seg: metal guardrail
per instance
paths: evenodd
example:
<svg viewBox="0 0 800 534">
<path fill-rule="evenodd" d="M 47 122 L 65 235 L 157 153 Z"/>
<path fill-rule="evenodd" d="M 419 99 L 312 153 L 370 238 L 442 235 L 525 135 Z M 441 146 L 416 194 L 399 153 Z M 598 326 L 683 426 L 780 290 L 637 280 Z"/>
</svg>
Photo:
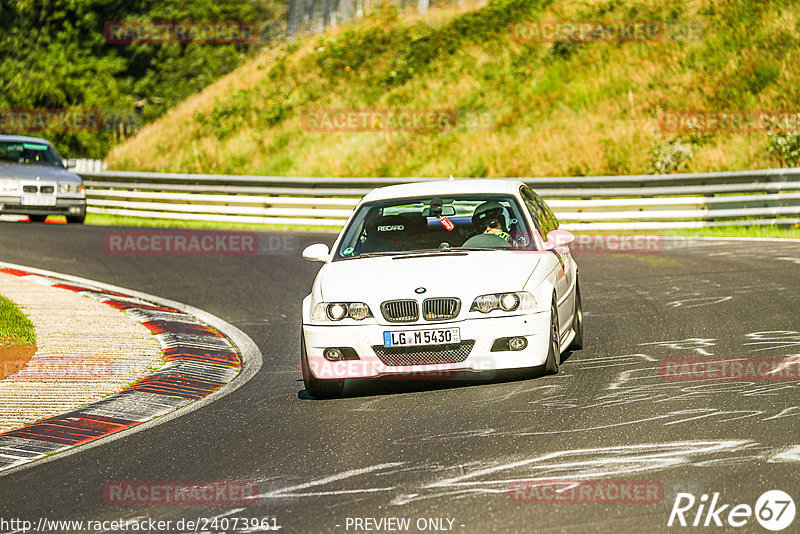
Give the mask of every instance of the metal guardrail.
<svg viewBox="0 0 800 534">
<path fill-rule="evenodd" d="M 709 226 L 780 224 L 800 224 L 800 168 L 689 174 L 576 177 L 521 178 L 546 199 L 566 228 L 606 230 L 687 228 Z M 95 171 L 80 172 L 87 188 L 88 212 L 93 213 L 164 219 L 340 228 L 360 198 L 372 188 L 403 183 L 436 180 L 441 178 L 322 178 Z"/>
</svg>

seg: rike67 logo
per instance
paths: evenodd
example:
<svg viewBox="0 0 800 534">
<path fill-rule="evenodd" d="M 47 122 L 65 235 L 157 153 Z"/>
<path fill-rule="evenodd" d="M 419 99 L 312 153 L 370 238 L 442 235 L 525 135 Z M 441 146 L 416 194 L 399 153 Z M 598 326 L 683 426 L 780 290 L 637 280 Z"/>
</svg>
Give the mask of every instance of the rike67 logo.
<svg viewBox="0 0 800 534">
<path fill-rule="evenodd" d="M 668 527 L 675 526 L 683 526 L 704 527 L 715 526 L 742 527 L 752 523 L 753 518 L 765 529 L 777 532 L 785 529 L 792 524 L 796 513 L 795 504 L 791 496 L 781 490 L 771 490 L 762 494 L 757 500 L 754 507 L 744 503 L 735 505 L 722 503 L 719 492 L 713 493 L 709 503 L 709 495 L 703 494 L 698 500 L 692 493 L 677 493 L 667 524 Z"/>
</svg>

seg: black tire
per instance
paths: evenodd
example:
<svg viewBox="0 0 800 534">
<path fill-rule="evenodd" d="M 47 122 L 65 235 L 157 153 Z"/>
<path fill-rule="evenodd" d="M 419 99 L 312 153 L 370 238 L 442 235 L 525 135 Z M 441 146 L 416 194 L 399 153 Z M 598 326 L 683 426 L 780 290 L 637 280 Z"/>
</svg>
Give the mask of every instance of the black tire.
<svg viewBox="0 0 800 534">
<path fill-rule="evenodd" d="M 576 277 L 575 298 L 575 314 L 574 314 L 572 330 L 575 332 L 575 336 L 567 349 L 573 351 L 583 349 L 584 345 L 583 328 L 583 315 L 579 281 Z"/>
<path fill-rule="evenodd" d="M 548 352 L 544 370 L 546 375 L 554 375 L 558 373 L 561 356 L 560 351 L 559 334 L 557 305 L 556 307 L 555 299 L 551 305 L 551 314 L 550 337 L 548 341 Z"/>
<path fill-rule="evenodd" d="M 307 358 L 304 335 L 301 332 L 300 346 L 301 344 L 301 367 L 305 390 L 312 397 L 320 399 L 341 397 L 344 389 L 344 379 L 332 379 L 322 380 L 314 378 L 309 365 Z"/>
<path fill-rule="evenodd" d="M 83 214 L 76 216 L 66 216 L 67 223 L 70 224 L 84 224 L 86 216 L 85 212 Z"/>
<path fill-rule="evenodd" d="M 29 215 L 29 219 L 31 223 L 43 223 L 46 221 L 47 215 Z"/>
</svg>

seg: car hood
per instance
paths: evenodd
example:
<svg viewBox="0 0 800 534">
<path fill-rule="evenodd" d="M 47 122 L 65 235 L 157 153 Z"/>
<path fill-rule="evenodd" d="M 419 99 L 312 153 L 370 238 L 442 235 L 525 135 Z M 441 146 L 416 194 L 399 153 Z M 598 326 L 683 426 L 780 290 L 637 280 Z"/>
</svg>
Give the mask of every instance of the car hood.
<svg viewBox="0 0 800 534">
<path fill-rule="evenodd" d="M 8 178 L 37 181 L 37 178 L 44 181 L 59 181 L 63 183 L 81 183 L 81 178 L 77 175 L 69 172 L 61 167 L 33 165 L 21 165 L 4 163 L 0 163 L 0 178 Z"/>
<path fill-rule="evenodd" d="M 321 270 L 317 279 L 319 295 L 324 301 L 355 301 L 376 302 L 388 299 L 456 296 L 465 300 L 473 298 L 479 294 L 522 290 L 533 271 L 541 260 L 541 254 L 536 252 L 491 251 L 460 252 L 407 256 L 402 255 L 342 260 L 326 264 Z M 426 288 L 423 294 L 414 293 L 417 288 Z"/>
</svg>

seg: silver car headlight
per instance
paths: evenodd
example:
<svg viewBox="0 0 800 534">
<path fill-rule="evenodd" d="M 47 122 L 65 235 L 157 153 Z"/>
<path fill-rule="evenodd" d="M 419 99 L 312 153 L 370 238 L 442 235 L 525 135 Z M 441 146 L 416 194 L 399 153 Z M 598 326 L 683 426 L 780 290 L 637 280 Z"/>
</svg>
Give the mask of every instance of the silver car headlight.
<svg viewBox="0 0 800 534">
<path fill-rule="evenodd" d="M 79 184 L 72 184 L 67 183 L 59 185 L 59 193 L 79 193 L 83 191 L 83 185 Z"/>
<path fill-rule="evenodd" d="M 0 180 L 0 191 L 5 192 L 18 192 L 18 182 L 13 180 Z"/>
<path fill-rule="evenodd" d="M 367 304 L 362 302 L 320 302 L 315 306 L 311 316 L 312 320 L 321 321 L 339 321 L 347 317 L 354 319 L 359 321 L 373 316 Z"/>
<path fill-rule="evenodd" d="M 489 294 L 478 296 L 473 302 L 470 311 L 477 311 L 483 313 L 488 313 L 495 310 L 502 310 L 507 312 L 518 311 L 533 311 L 537 306 L 537 302 L 533 294 L 526 291 L 520 292 L 513 292 Z"/>
</svg>

